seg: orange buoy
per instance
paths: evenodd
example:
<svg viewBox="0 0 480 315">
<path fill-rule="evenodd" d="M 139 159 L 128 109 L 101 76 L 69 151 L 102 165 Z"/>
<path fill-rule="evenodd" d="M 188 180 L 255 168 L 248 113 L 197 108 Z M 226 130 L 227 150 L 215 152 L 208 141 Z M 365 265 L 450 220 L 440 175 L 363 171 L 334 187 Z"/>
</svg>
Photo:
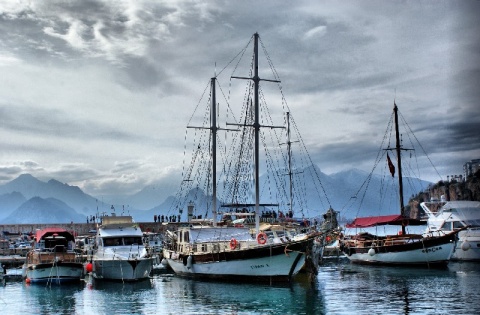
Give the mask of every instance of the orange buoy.
<svg viewBox="0 0 480 315">
<path fill-rule="evenodd" d="M 88 273 L 92 272 L 93 268 L 93 267 L 92 263 L 87 263 L 86 265 L 86 269 L 87 273 Z"/>
<path fill-rule="evenodd" d="M 30 278 L 26 278 L 25 281 L 27 284 L 30 284 L 31 281 Z"/>
</svg>

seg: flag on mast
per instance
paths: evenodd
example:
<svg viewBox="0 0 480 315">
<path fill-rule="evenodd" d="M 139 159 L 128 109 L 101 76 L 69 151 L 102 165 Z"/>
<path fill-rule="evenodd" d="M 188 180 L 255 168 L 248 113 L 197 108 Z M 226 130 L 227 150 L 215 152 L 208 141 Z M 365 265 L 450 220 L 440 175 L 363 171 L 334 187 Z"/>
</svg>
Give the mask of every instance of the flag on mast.
<svg viewBox="0 0 480 315">
<path fill-rule="evenodd" d="M 389 169 L 392 176 L 393 177 L 394 177 L 395 171 L 395 167 L 392 162 L 387 152 L 387 160 Z"/>
</svg>

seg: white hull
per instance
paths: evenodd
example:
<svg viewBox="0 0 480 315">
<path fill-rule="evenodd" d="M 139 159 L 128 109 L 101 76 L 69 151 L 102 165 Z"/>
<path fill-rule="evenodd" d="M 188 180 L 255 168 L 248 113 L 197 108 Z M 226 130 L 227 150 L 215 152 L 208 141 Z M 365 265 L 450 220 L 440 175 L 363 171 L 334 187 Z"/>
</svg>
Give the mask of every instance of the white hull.
<svg viewBox="0 0 480 315">
<path fill-rule="evenodd" d="M 355 253 L 351 255 L 346 255 L 349 260 L 356 263 L 392 265 L 427 265 L 430 263 L 434 264 L 438 263 L 442 263 L 449 260 L 452 254 L 455 242 L 451 242 L 440 246 L 436 246 L 425 249 L 419 249 L 399 252 L 377 253 L 372 255 L 367 252 L 365 253 Z"/>
<path fill-rule="evenodd" d="M 53 265 L 52 264 L 48 265 L 44 264 L 40 267 L 35 265 L 24 265 L 23 267 L 22 274 L 23 278 L 29 279 L 29 281 L 33 283 L 36 282 L 59 283 L 80 281 L 83 276 L 83 265 L 80 263 L 76 264 L 60 265 L 57 264 Z"/>
<path fill-rule="evenodd" d="M 153 258 L 142 258 L 144 259 L 132 260 L 111 260 L 93 259 L 93 275 L 96 279 L 113 280 L 134 281 L 148 278 L 153 268 Z"/>
<path fill-rule="evenodd" d="M 480 228 L 474 229 L 468 229 L 465 231 L 461 231 L 458 235 L 458 240 L 456 244 L 455 249 L 452 255 L 452 260 L 480 261 Z"/>
<path fill-rule="evenodd" d="M 299 252 L 291 253 L 288 255 L 282 254 L 274 256 L 231 261 L 223 261 L 188 264 L 184 264 L 181 260 L 169 258 L 174 256 L 174 252 L 169 251 L 167 259 L 168 264 L 173 270 L 177 274 L 183 275 L 212 277 L 214 278 L 237 277 L 241 276 L 248 277 L 287 277 L 296 275 L 305 264 L 305 255 Z"/>
</svg>

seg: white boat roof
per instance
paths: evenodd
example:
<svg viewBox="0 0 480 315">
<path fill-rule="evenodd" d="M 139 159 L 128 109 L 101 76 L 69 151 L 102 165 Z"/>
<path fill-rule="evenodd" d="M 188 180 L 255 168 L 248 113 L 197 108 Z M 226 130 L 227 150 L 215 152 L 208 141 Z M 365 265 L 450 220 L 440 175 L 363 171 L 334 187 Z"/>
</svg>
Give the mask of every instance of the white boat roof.
<svg viewBox="0 0 480 315">
<path fill-rule="evenodd" d="M 102 225 L 98 229 L 97 236 L 102 237 L 114 237 L 143 236 L 143 232 L 138 225 L 134 223 L 132 216 L 119 216 L 113 215 L 111 216 L 102 216 Z"/>
<path fill-rule="evenodd" d="M 125 227 L 113 228 L 102 228 L 98 229 L 98 236 L 103 237 L 112 237 L 131 236 L 143 236 L 142 230 L 138 227 L 136 228 L 132 226 L 127 226 L 129 227 L 123 226 Z"/>
<path fill-rule="evenodd" d="M 226 228 L 218 227 L 208 227 L 206 228 L 194 228 L 190 229 L 190 239 L 189 237 L 191 243 L 196 242 L 222 241 L 229 241 L 234 237 L 237 241 L 246 240 L 252 240 L 252 236 L 250 234 L 249 229 L 245 228 L 234 228 L 230 227 Z"/>
<path fill-rule="evenodd" d="M 130 216 L 103 216 L 102 219 L 102 224 L 103 226 L 115 224 L 129 224 L 133 223 L 133 218 Z"/>
<path fill-rule="evenodd" d="M 460 200 L 458 201 L 448 201 L 442 208 L 443 211 L 447 210 L 463 208 L 479 208 L 480 211 L 480 201 L 470 201 Z"/>
</svg>

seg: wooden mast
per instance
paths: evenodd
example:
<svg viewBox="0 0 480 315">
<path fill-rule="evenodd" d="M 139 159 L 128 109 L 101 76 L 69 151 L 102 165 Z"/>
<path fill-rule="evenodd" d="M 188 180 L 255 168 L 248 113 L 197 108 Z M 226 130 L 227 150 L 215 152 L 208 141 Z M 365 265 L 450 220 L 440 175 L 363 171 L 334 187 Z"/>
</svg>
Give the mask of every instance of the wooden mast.
<svg viewBox="0 0 480 315">
<path fill-rule="evenodd" d="M 400 212 L 403 217 L 405 216 L 405 212 L 403 196 L 403 183 L 401 163 L 401 152 L 402 148 L 401 148 L 399 128 L 398 117 L 398 109 L 396 104 L 394 101 L 394 117 L 395 121 L 396 141 L 396 150 L 397 156 L 398 178 L 399 186 L 400 208 Z M 406 225 L 402 224 L 402 235 L 405 235 L 406 231 L 405 230 L 405 226 Z"/>
<path fill-rule="evenodd" d="M 254 177 L 255 183 L 255 225 L 256 233 L 259 233 L 259 193 L 259 133 L 260 128 L 259 119 L 259 83 L 260 79 L 258 75 L 258 33 L 254 33 L 254 74 L 253 78 L 254 86 L 254 113 L 255 118 L 254 125 L 254 155 L 255 173 Z"/>
<path fill-rule="evenodd" d="M 259 150 L 260 142 L 259 138 L 261 125 L 260 126 L 259 95 L 259 82 L 262 81 L 277 82 L 281 82 L 277 80 L 260 79 L 258 72 L 258 44 L 259 34 L 255 32 L 254 37 L 254 74 L 252 78 L 232 76 L 232 78 L 241 79 L 248 79 L 254 81 L 254 116 L 255 116 L 253 125 L 251 125 L 254 129 L 254 170 L 255 192 L 255 227 L 257 235 L 259 232 L 260 219 L 259 215 L 260 211 L 260 186 L 259 171 L 260 163 Z M 274 128 L 284 128 L 283 126 L 281 127 L 271 126 L 267 127 Z M 239 125 L 237 124 L 227 124 L 228 125 Z"/>
<path fill-rule="evenodd" d="M 216 182 L 217 184 L 216 177 L 216 142 L 217 130 L 218 130 L 216 122 L 216 91 L 215 89 L 216 85 L 215 81 L 216 79 L 214 76 L 211 80 L 211 91 L 212 95 L 211 100 L 211 127 L 210 125 L 212 140 L 212 182 L 213 188 L 212 195 L 213 193 L 212 200 L 212 208 L 213 222 L 213 226 L 217 226 L 217 187 Z"/>
<path fill-rule="evenodd" d="M 293 176 L 292 167 L 291 147 L 290 128 L 290 112 L 287 112 L 287 144 L 288 162 L 288 166 L 289 186 L 289 197 L 290 201 L 289 212 L 293 214 L 293 185 L 292 174 Z"/>
</svg>

